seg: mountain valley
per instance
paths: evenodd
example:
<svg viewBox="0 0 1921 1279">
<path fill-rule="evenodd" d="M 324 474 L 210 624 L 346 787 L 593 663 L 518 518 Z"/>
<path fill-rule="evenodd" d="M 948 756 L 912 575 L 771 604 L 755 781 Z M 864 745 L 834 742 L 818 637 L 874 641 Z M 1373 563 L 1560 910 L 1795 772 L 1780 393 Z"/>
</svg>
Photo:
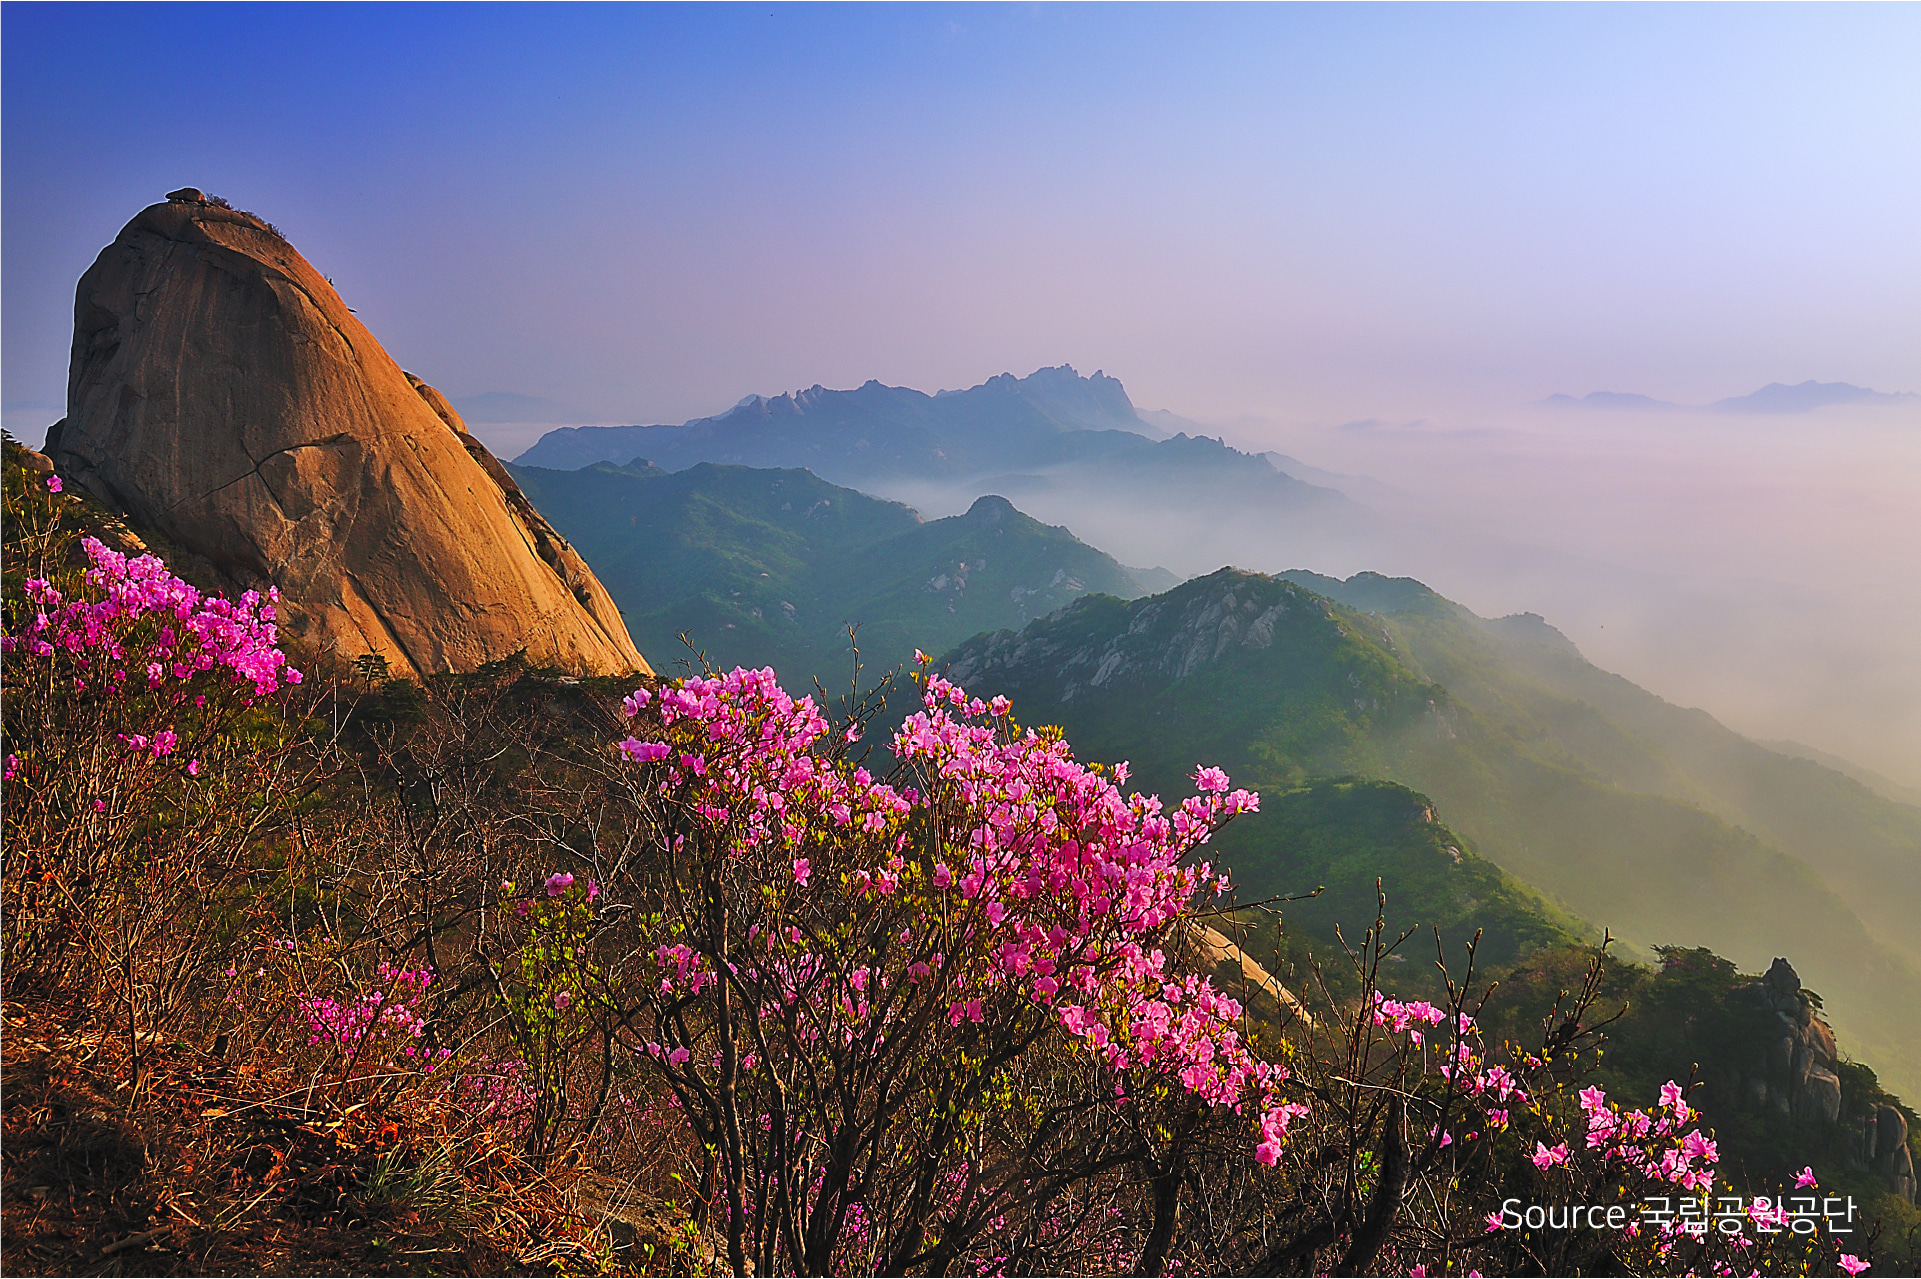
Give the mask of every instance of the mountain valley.
<svg viewBox="0 0 1921 1279">
<path fill-rule="evenodd" d="M 864 663 L 876 672 L 909 661 L 916 645 L 939 651 L 983 630 L 1024 624 L 1091 592 L 1130 599 L 1176 583 L 1167 570 L 1127 568 L 1058 527 L 1042 525 L 997 496 L 981 497 L 965 514 L 927 522 L 908 507 L 826 482 L 805 469 L 772 470 L 702 463 L 674 473 L 640 463 L 624 467 L 603 463 L 568 473 L 515 464 L 512 470 L 521 487 L 542 509 L 555 512 L 563 532 L 594 563 L 643 649 L 669 665 L 691 655 L 678 638 L 686 632 L 718 667 L 771 665 L 792 687 L 840 686 L 853 674 L 848 628 L 855 624 Z"/>
</svg>

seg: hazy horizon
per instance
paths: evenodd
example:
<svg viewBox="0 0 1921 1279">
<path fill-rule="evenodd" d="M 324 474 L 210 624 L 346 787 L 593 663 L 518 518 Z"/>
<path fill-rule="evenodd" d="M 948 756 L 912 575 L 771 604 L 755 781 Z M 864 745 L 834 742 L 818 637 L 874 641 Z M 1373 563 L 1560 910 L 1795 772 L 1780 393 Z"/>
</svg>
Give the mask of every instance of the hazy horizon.
<svg viewBox="0 0 1921 1279">
<path fill-rule="evenodd" d="M 1780 416 L 1540 408 L 1545 396 L 1611 390 L 1695 405 L 1804 379 L 1921 392 L 1921 11 L 1911 6 L 685 7 L 10 5 L 0 11 L 4 424 L 31 443 L 63 409 L 74 282 L 134 212 L 182 184 L 210 190 L 279 224 L 404 366 L 454 396 L 531 396 L 600 423 L 679 423 L 759 393 L 880 381 L 932 391 L 1062 363 L 1119 377 L 1139 406 L 1174 411 L 1247 450 L 1271 449 L 1346 476 L 1394 525 L 1369 545 L 1247 544 L 1222 529 L 1101 525 L 1044 510 L 1124 560 L 1205 572 L 1224 547 L 1248 568 L 1409 573 L 1480 613 L 1541 612 L 1599 664 L 1759 738 L 1793 738 L 1921 787 L 1921 411 L 1913 403 Z M 553 423 L 475 423 L 509 457 Z"/>
</svg>

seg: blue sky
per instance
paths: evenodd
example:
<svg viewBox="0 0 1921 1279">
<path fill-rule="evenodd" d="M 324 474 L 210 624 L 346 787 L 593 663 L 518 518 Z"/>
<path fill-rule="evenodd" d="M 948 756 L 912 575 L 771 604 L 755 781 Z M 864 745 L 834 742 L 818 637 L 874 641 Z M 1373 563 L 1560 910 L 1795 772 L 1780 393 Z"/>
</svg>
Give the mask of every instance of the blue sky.
<svg viewBox="0 0 1921 1279">
<path fill-rule="evenodd" d="M 1120 375 L 1140 402 L 1209 418 L 1370 416 L 1612 388 L 1696 401 L 1806 377 L 1921 390 L 1921 10 L 1913 6 L 469 6 L 7 5 L 4 11 L 4 371 L 8 406 L 61 400 L 73 281 L 131 213 L 178 184 L 199 184 L 275 221 L 342 290 L 403 363 L 456 395 L 499 389 L 557 398 L 603 420 L 679 420 L 755 393 L 876 378 L 934 389 L 1067 360 Z"/>
</svg>

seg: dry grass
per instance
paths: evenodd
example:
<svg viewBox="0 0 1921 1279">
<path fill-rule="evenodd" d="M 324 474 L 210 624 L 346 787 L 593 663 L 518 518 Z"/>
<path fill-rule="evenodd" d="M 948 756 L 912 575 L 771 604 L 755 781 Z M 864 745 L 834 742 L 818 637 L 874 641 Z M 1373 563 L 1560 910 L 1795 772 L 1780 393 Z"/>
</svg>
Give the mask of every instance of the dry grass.
<svg viewBox="0 0 1921 1279">
<path fill-rule="evenodd" d="M 286 1274 L 562 1274 L 632 1272 L 648 1265 L 646 1244 L 616 1253 L 579 1167 L 530 1168 L 501 1142 L 473 1132 L 456 1105 L 416 1092 L 389 1106 L 369 1102 L 339 1110 L 269 1057 L 229 1061 L 190 1043 L 143 1045 L 148 1073 L 138 1097 L 128 1096 L 124 1042 L 77 1027 L 84 1009 L 12 1002 L 4 1008 L 4 1170 L 0 1182 L 5 1228 L 0 1267 L 7 1274 L 171 1275 Z"/>
</svg>

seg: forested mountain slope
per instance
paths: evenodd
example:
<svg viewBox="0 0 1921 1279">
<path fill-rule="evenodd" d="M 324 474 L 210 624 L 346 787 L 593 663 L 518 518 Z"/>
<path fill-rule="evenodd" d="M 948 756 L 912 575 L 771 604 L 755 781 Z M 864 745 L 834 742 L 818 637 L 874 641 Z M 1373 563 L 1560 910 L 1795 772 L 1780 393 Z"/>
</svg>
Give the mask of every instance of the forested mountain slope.
<svg viewBox="0 0 1921 1279">
<path fill-rule="evenodd" d="M 1354 775 L 1400 783 L 1434 800 L 1439 817 L 1476 852 L 1586 920 L 1640 945 L 1706 946 L 1753 970 L 1787 953 L 1825 996 L 1838 1026 L 1890 1082 L 1910 1096 L 1921 1090 L 1921 1019 L 1914 962 L 1876 936 L 1809 862 L 1671 792 L 1633 785 L 1628 763 L 1649 754 L 1633 734 L 1596 709 L 1569 717 L 1595 745 L 1615 752 L 1614 773 L 1605 775 L 1513 710 L 1510 683 L 1494 665 L 1455 688 L 1416 660 L 1388 617 L 1358 611 L 1276 577 L 1226 570 L 1134 603 L 1091 596 L 1020 631 L 975 637 L 947 657 L 949 675 L 966 685 L 1011 695 L 1029 722 L 1057 723 L 1093 758 L 1130 758 L 1146 787 L 1165 789 L 1198 761 L 1223 765 L 1240 782 L 1276 795 L 1320 779 Z M 1250 821 L 1230 830 L 1223 851 L 1245 881 L 1303 887 L 1279 825 Z M 1365 604 L 1402 600 L 1401 614 L 1443 620 L 1461 611 L 1416 584 L 1371 578 L 1347 592 Z M 1431 897 L 1409 904 L 1416 918 L 1437 908 Z"/>
<path fill-rule="evenodd" d="M 1728 729 L 1703 711 L 1679 707 L 1591 664 L 1561 635 L 1532 614 L 1486 622 L 1410 579 L 1387 579 L 1364 573 L 1342 582 L 1299 571 L 1282 577 L 1362 610 L 1379 614 L 1397 652 L 1411 668 L 1434 680 L 1535 751 L 1614 786 L 1693 803 L 1808 864 L 1863 921 L 1880 942 L 1921 961 L 1921 808 L 1887 799 L 1830 767 L 1775 752 Z"/>
<path fill-rule="evenodd" d="M 512 467 L 523 490 L 596 568 L 635 634 L 667 671 L 689 653 L 677 638 L 685 631 L 716 665 L 773 665 L 789 688 L 806 689 L 816 677 L 834 687 L 845 683 L 853 670 L 846 628 L 856 624 L 863 661 L 878 669 L 910 660 L 915 646 L 936 651 L 984 629 L 1023 624 L 1092 591 L 1133 597 L 1172 580 L 1167 574 L 1131 571 L 1063 529 L 1028 518 L 1001 497 L 983 497 L 965 514 L 925 523 L 911 508 L 827 483 L 806 470 L 771 470 L 703 464 L 672 474 L 644 464 L 624 467 L 603 463 L 574 472 Z"/>
</svg>

